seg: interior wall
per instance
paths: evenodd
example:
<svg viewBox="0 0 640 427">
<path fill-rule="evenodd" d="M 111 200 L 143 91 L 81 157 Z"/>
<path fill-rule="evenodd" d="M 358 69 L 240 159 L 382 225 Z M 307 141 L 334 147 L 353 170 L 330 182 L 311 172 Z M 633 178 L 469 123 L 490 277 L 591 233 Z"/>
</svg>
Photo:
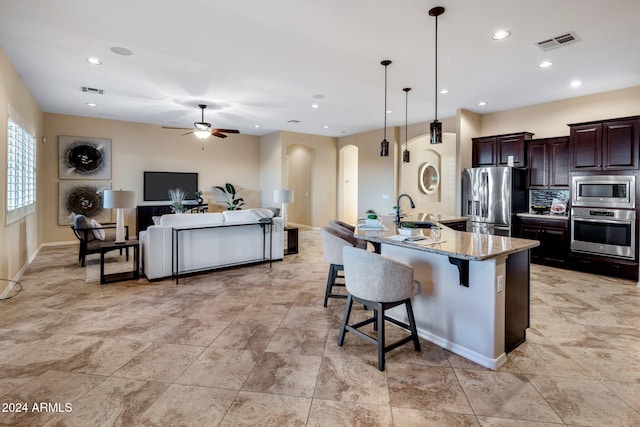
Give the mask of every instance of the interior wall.
<svg viewBox="0 0 640 427">
<path fill-rule="evenodd" d="M 338 218 L 345 222 L 353 225 L 357 224 L 358 214 L 358 190 L 359 186 L 358 179 L 358 147 L 352 145 L 348 145 L 340 149 L 338 180 Z"/>
<path fill-rule="evenodd" d="M 260 159 L 260 181 L 259 185 L 261 192 L 261 206 L 266 207 L 282 207 L 274 202 L 274 190 L 283 189 L 286 187 L 287 183 L 283 170 L 283 159 L 281 151 L 281 132 L 275 132 L 270 134 L 260 137 L 259 141 Z"/>
<path fill-rule="evenodd" d="M 312 211 L 312 180 L 315 151 L 307 146 L 299 144 L 292 144 L 287 147 L 287 178 L 288 182 L 286 188 L 294 191 L 294 202 L 287 207 L 287 221 L 291 223 L 306 225 L 310 225 L 312 221 L 311 215 Z"/>
<path fill-rule="evenodd" d="M 43 212 L 43 196 L 45 192 L 43 185 L 45 178 L 42 173 L 43 160 L 41 139 L 43 135 L 43 114 L 37 103 L 2 49 L 0 49 L 0 163 L 1 167 L 0 180 L 0 278 L 14 280 L 37 250 L 42 242 L 42 231 L 41 220 Z M 7 199 L 7 121 L 9 104 L 34 130 L 36 139 L 36 173 L 37 185 L 36 204 L 34 213 L 10 224 L 6 225 Z M 5 283 L 0 283 L 0 293 L 2 293 Z"/>
<path fill-rule="evenodd" d="M 481 133 L 473 136 L 484 136 L 526 131 L 534 133 L 533 139 L 569 135 L 569 128 L 567 124 L 612 118 L 640 115 L 640 85 L 635 87 L 541 104 L 500 112 L 485 114 L 481 116 Z"/>
<path fill-rule="evenodd" d="M 47 142 L 43 145 L 43 181 L 44 185 L 43 238 L 45 242 L 74 241 L 74 237 L 68 225 L 58 226 L 58 136 L 63 135 L 108 138 L 112 140 L 112 171 L 111 188 L 136 191 L 137 204 L 143 204 L 143 171 L 197 172 L 199 176 L 199 186 L 204 194 L 205 203 L 210 203 L 209 212 L 224 210 L 227 206 L 215 203 L 220 199 L 211 187 L 218 185 L 223 186 L 228 182 L 234 185 L 246 202 L 246 207 L 259 207 L 261 202 L 259 182 L 260 158 L 259 137 L 247 135 L 232 135 L 224 139 L 210 137 L 203 143 L 193 135 L 181 136 L 181 131 L 164 129 L 155 125 L 45 113 L 44 125 Z M 125 216 L 125 223 L 130 227 L 130 234 L 135 234 L 135 209 L 130 209 Z M 111 219 L 115 222 L 115 212 Z"/>
<path fill-rule="evenodd" d="M 311 174 L 311 190 L 309 194 L 311 204 L 310 221 L 309 226 L 318 227 L 326 225 L 330 219 L 336 218 L 337 212 L 337 166 L 338 154 L 336 138 L 291 132 L 281 132 L 281 157 L 285 158 L 289 146 L 298 144 L 310 148 L 314 153 Z M 287 208 L 289 213 L 297 201 L 299 196 L 294 193 L 294 203 Z"/>
<path fill-rule="evenodd" d="M 383 139 L 384 135 L 383 129 L 338 138 L 338 144 L 339 150 L 351 144 L 358 148 L 358 215 L 363 215 L 366 210 L 372 209 L 381 214 L 391 213 L 397 197 L 397 166 L 399 131 L 397 127 L 387 128 L 387 139 L 390 144 L 389 157 L 380 157 L 380 143 Z"/>
<path fill-rule="evenodd" d="M 400 193 L 406 193 L 410 195 L 415 204 L 415 209 L 410 208 L 408 201 L 402 199 L 401 204 L 402 213 L 421 213 L 455 215 L 457 175 L 456 162 L 457 157 L 456 134 L 443 131 L 443 144 L 429 144 L 430 134 L 421 135 L 408 141 L 408 146 L 411 158 L 409 163 L 400 163 Z M 430 165 L 438 171 L 439 181 L 434 193 L 428 194 L 421 190 L 419 183 L 421 167 L 426 164 Z"/>
</svg>

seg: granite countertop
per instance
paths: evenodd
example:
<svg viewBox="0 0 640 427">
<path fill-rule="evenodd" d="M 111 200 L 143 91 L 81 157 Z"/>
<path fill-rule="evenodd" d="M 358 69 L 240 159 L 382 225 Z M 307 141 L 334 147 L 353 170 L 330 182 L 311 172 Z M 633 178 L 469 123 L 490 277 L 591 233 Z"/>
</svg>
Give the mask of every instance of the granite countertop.
<svg viewBox="0 0 640 427">
<path fill-rule="evenodd" d="M 435 253 L 456 258 L 479 261 L 495 258 L 530 249 L 539 246 L 539 242 L 534 240 L 456 231 L 446 227 L 442 227 L 441 240 L 435 243 L 430 237 L 430 229 L 421 229 L 419 234 L 427 239 L 414 241 L 405 241 L 397 232 L 396 225 L 391 216 L 383 216 L 383 227 L 379 229 L 367 228 L 358 226 L 355 233 L 356 237 L 375 243 L 383 243 L 428 252 Z M 419 216 L 404 217 L 402 221 L 422 221 Z M 430 221 L 445 225 L 446 217 L 443 221 Z M 456 218 L 460 221 L 466 220 L 466 217 L 449 217 Z M 455 222 L 451 218 L 448 222 Z"/>
<path fill-rule="evenodd" d="M 568 220 L 568 215 L 548 214 L 542 214 L 528 213 L 522 212 L 524 213 L 518 213 L 515 215 L 523 217 L 529 217 L 543 219 L 553 219 L 564 220 Z"/>
</svg>

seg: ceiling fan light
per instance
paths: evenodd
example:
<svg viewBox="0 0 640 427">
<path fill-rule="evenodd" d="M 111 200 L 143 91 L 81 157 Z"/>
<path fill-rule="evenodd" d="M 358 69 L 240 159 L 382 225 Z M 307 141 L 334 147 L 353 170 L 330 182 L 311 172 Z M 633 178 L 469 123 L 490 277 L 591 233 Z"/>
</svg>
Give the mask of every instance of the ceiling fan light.
<svg viewBox="0 0 640 427">
<path fill-rule="evenodd" d="M 211 137 L 211 132 L 206 130 L 198 130 L 193 132 L 195 136 L 202 140 L 207 139 L 210 135 Z"/>
<path fill-rule="evenodd" d="M 194 125 L 195 128 L 199 130 L 209 130 L 211 126 L 211 124 L 210 123 L 202 122 L 195 122 Z"/>
</svg>

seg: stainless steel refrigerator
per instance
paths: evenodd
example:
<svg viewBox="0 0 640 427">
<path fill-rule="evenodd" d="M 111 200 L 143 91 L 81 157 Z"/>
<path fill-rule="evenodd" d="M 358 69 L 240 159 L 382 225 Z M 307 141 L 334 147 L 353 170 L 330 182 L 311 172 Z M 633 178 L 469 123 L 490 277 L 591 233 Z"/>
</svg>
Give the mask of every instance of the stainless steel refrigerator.
<svg viewBox="0 0 640 427">
<path fill-rule="evenodd" d="M 528 212 L 526 185 L 526 170 L 521 168 L 505 167 L 482 167 L 476 168 L 464 169 L 462 183 L 462 215 L 469 217 L 467 231 L 494 235 L 511 236 L 516 212 Z"/>
</svg>

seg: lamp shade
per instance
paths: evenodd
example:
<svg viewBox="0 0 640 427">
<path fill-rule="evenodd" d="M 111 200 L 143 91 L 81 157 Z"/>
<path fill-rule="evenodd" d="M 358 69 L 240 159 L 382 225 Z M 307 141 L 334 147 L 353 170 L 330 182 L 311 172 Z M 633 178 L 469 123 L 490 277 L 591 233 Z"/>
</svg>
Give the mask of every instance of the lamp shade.
<svg viewBox="0 0 640 427">
<path fill-rule="evenodd" d="M 136 195 L 135 191 L 113 190 L 105 190 L 103 197 L 103 208 L 134 208 L 136 205 Z"/>
<path fill-rule="evenodd" d="M 274 190 L 274 202 L 277 203 L 292 203 L 294 200 L 294 194 L 293 190 L 288 190 L 282 189 L 280 190 Z"/>
</svg>

